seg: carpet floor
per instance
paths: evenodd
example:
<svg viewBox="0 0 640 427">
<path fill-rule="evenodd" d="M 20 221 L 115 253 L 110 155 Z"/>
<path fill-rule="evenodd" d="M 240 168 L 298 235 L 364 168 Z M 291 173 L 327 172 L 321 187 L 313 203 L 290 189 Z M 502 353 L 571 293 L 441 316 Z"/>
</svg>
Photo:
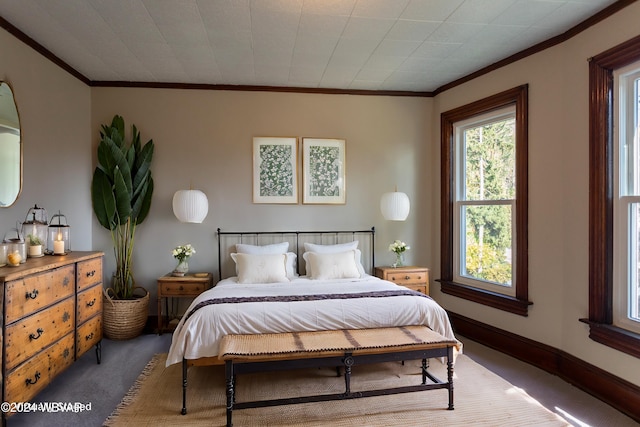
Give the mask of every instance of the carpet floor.
<svg viewBox="0 0 640 427">
<path fill-rule="evenodd" d="M 567 426 L 567 422 L 546 409 L 524 392 L 464 355 L 459 355 L 456 362 L 454 380 L 454 411 L 447 411 L 447 390 L 435 390 L 343 401 L 299 404 L 274 407 L 236 410 L 233 415 L 234 426 L 327 426 L 425 426 Z M 181 415 L 182 399 L 182 373 L 180 364 L 165 367 L 166 354 L 158 354 L 152 359 L 122 402 L 103 425 L 108 427 L 173 425 L 188 426 L 226 425 L 224 366 L 206 366 L 190 367 L 188 374 L 187 415 Z M 236 390 L 237 401 L 299 396 L 312 394 L 337 393 L 344 391 L 344 379 L 335 377 L 335 370 L 322 368 L 275 373 L 245 374 L 238 377 Z M 403 365 L 395 362 L 353 368 L 351 391 L 419 384 L 421 379 L 419 361 L 411 361 Z M 440 379 L 446 378 L 446 365 L 433 360 L 429 370 Z"/>
</svg>

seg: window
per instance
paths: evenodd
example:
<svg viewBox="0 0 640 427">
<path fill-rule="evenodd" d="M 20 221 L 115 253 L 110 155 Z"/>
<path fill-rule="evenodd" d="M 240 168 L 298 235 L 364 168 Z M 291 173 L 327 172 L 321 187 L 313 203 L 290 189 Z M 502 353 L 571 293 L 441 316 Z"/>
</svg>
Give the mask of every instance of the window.
<svg viewBox="0 0 640 427">
<path fill-rule="evenodd" d="M 639 99 L 640 77 L 640 62 L 614 72 L 614 86 L 619 97 L 618 102 L 614 104 L 614 119 L 618 126 L 614 126 L 614 146 L 616 162 L 614 166 L 616 171 L 614 211 L 614 260 L 613 295 L 614 299 L 613 312 L 613 324 L 635 332 L 640 332 L 639 292 L 640 244 L 640 142 L 638 131 L 640 123 Z"/>
<path fill-rule="evenodd" d="M 589 66 L 590 163 L 589 240 L 589 318 L 579 320 L 590 324 L 590 338 L 600 343 L 640 358 L 640 331 L 637 326 L 638 304 L 638 243 L 639 199 L 638 182 L 640 152 L 636 133 L 638 122 L 638 76 L 634 70 L 640 70 L 640 65 L 632 66 L 640 61 L 640 37 L 636 37 L 590 59 Z"/>
<path fill-rule="evenodd" d="M 529 305 L 528 297 L 527 214 L 527 86 L 525 85 L 444 113 L 441 117 L 442 147 L 442 267 L 441 289 L 445 293 L 525 316 Z"/>
</svg>

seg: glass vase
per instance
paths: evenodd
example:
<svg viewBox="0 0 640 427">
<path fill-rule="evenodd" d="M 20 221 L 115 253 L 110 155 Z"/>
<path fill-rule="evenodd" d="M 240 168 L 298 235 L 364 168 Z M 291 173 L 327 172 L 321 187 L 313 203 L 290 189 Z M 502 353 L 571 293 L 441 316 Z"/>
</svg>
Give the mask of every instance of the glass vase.
<svg viewBox="0 0 640 427">
<path fill-rule="evenodd" d="M 395 261 L 392 265 L 393 268 L 401 267 L 404 266 L 404 254 L 401 252 L 397 253 L 395 253 L 396 257 Z"/>
<path fill-rule="evenodd" d="M 186 275 L 188 272 L 189 268 L 187 259 L 179 261 L 176 267 L 173 272 L 174 277 L 175 276 L 179 276 L 180 277 Z"/>
</svg>

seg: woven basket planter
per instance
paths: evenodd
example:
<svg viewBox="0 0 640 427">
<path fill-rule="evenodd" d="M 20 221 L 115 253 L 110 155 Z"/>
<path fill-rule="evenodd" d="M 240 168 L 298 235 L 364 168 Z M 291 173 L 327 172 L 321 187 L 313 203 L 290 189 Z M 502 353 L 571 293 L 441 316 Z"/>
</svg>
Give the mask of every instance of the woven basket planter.
<svg viewBox="0 0 640 427">
<path fill-rule="evenodd" d="M 149 292 L 144 289 L 145 295 L 132 300 L 121 300 L 113 299 L 103 292 L 103 330 L 106 337 L 113 340 L 126 340 L 134 338 L 141 334 L 145 326 L 148 316 Z"/>
</svg>

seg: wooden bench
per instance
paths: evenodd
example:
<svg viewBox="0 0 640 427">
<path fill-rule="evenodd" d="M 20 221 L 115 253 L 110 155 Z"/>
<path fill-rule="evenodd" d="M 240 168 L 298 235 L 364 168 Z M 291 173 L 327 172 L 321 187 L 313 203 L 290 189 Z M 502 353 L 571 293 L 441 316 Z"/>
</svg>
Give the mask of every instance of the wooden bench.
<svg viewBox="0 0 640 427">
<path fill-rule="evenodd" d="M 457 341 L 447 339 L 423 325 L 387 328 L 249 335 L 226 335 L 221 342 L 219 358 L 225 362 L 227 405 L 227 426 L 232 426 L 232 410 L 238 409 L 357 398 L 436 389 L 448 389 L 448 409 L 453 411 L 453 349 L 458 346 Z M 345 393 L 243 402 L 235 402 L 235 380 L 237 374 L 256 372 L 299 369 L 310 367 L 344 367 Z M 374 363 L 422 359 L 422 384 L 384 389 L 352 392 L 350 383 L 353 366 Z M 440 380 L 427 371 L 428 366 L 427 359 L 445 356 L 447 365 L 447 381 Z M 183 398 L 182 414 L 186 414 L 186 404 Z M 182 385 L 186 394 L 186 374 Z M 433 382 L 427 384 L 427 377 Z"/>
</svg>

